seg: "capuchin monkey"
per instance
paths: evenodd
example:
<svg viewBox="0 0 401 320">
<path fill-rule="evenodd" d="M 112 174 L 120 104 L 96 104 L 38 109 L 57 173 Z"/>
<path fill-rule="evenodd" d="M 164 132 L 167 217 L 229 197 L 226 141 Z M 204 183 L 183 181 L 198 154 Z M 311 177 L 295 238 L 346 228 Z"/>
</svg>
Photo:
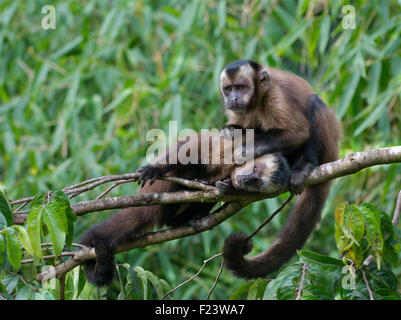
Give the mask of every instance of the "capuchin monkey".
<svg viewBox="0 0 401 320">
<path fill-rule="evenodd" d="M 96 258 L 85 263 L 85 273 L 88 281 L 98 286 L 107 285 L 112 281 L 114 274 L 114 252 L 117 247 L 131 241 L 154 227 L 190 225 L 197 229 L 194 219 L 200 218 L 209 214 L 215 203 L 201 202 L 197 203 L 158 205 L 126 208 L 114 214 L 110 218 L 91 228 L 85 232 L 80 242 L 86 246 L 95 248 Z M 185 141 L 169 148 L 154 164 L 142 167 L 137 171 L 139 174 L 138 181 L 142 186 L 138 194 L 170 192 L 189 189 L 182 186 L 162 180 L 155 180 L 162 175 L 178 177 L 188 179 L 196 179 L 205 183 L 215 185 L 222 190 L 228 186 L 222 181 L 230 180 L 230 176 L 234 168 L 239 165 L 233 158 L 233 151 L 237 144 L 234 139 L 223 137 L 217 130 L 198 134 L 190 137 Z M 289 173 L 285 174 L 281 173 L 271 179 L 286 186 L 289 178 Z M 195 156 L 193 162 L 184 164 L 191 154 Z M 244 138 L 240 135 L 239 146 L 247 138 L 244 134 Z M 172 151 L 176 151 L 177 155 L 176 162 L 172 156 Z M 249 169 L 251 174 L 256 166 L 256 161 L 254 166 Z M 262 157 L 260 162 L 265 163 Z M 269 159 L 273 159 L 269 154 Z"/>
<path fill-rule="evenodd" d="M 254 150 L 247 150 L 245 144 L 234 151 L 234 155 L 239 154 L 257 158 L 264 154 L 279 153 L 287 160 L 291 170 L 289 188 L 292 193 L 300 194 L 289 217 L 275 242 L 261 254 L 251 258 L 242 257 L 251 251 L 252 245 L 244 233 L 234 233 L 226 240 L 223 252 L 226 267 L 239 277 L 248 278 L 264 277 L 277 269 L 294 255 L 303 245 L 319 220 L 326 199 L 329 193 L 330 183 L 323 183 L 304 188 L 304 183 L 312 170 L 318 165 L 338 159 L 338 146 L 341 135 L 340 124 L 332 113 L 305 80 L 293 74 L 276 69 L 266 67 L 256 62 L 245 60 L 240 60 L 228 64 L 220 74 L 220 87 L 228 121 L 221 131 L 224 136 L 231 136 L 235 129 L 255 129 Z M 243 181 L 236 179 L 237 187 L 244 187 L 244 183 L 250 179 L 258 181 L 260 188 L 253 186 L 252 191 L 263 191 L 263 177 L 257 178 L 244 174 Z"/>
<path fill-rule="evenodd" d="M 241 188 L 248 191 L 263 191 L 273 187 L 280 188 L 288 183 L 291 191 L 300 195 L 285 226 L 272 246 L 258 256 L 251 258 L 242 257 L 252 249 L 251 243 L 243 233 L 234 233 L 226 241 L 223 252 L 227 267 L 237 276 L 245 278 L 262 277 L 277 269 L 285 262 L 303 245 L 319 219 L 322 208 L 329 191 L 329 183 L 308 187 L 304 190 L 304 182 L 313 168 L 320 164 L 338 159 L 338 144 L 340 137 L 340 126 L 332 113 L 302 78 L 283 71 L 264 67 L 257 63 L 245 60 L 228 64 L 221 74 L 220 81 L 222 94 L 229 122 L 221 131 L 222 136 L 210 138 L 226 141 L 228 136 L 234 136 L 234 129 L 255 129 L 254 149 L 247 148 L 245 143 L 239 147 L 229 144 L 228 148 L 236 159 L 241 156 L 256 159 L 251 171 L 235 171 L 238 166 L 235 162 L 227 165 L 210 161 L 208 165 L 201 161 L 194 164 L 161 162 L 139 168 L 138 182 L 143 185 L 139 193 L 154 193 L 182 190 L 186 188 L 156 179 L 165 176 L 174 176 L 189 179 L 199 179 L 215 185 L 224 192 L 232 188 Z M 80 243 L 95 248 L 97 258 L 86 263 L 85 272 L 89 281 L 97 285 L 109 284 L 113 276 L 114 264 L 113 253 L 116 247 L 129 241 L 142 234 L 154 226 L 192 224 L 193 219 L 207 215 L 215 204 L 211 202 L 128 208 L 116 213 L 109 219 L 90 229 L 84 235 Z M 273 162 L 277 164 L 276 174 L 269 174 Z M 185 151 L 189 142 L 173 147 Z M 170 151 L 163 158 L 170 160 Z M 202 157 L 202 152 L 198 149 L 198 154 Z M 222 149 L 227 149 L 224 142 Z"/>
</svg>

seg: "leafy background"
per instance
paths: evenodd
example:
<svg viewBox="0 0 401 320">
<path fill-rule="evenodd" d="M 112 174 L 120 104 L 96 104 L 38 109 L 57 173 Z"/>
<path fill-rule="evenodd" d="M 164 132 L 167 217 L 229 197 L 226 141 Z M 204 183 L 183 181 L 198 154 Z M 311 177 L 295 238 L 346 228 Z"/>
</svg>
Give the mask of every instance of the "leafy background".
<svg viewBox="0 0 401 320">
<path fill-rule="evenodd" d="M 248 58 L 298 74 L 308 80 L 316 91 L 336 113 L 343 126 L 342 155 L 355 151 L 401 144 L 401 1 L 352 1 L 356 15 L 356 28 L 348 31 L 342 27 L 342 8 L 348 1 L 304 1 L 286 0 L 204 1 L 196 0 L 136 1 L 120 0 L 52 1 L 57 13 L 57 26 L 55 30 L 43 30 L 41 9 L 48 1 L 3 0 L 0 4 L 0 182 L 7 187 L 10 199 L 14 199 L 64 187 L 92 177 L 131 172 L 143 164 L 147 145 L 144 134 L 153 127 L 168 131 L 168 120 L 176 120 L 180 128 L 218 128 L 225 123 L 218 88 L 218 74 L 227 62 L 242 58 Z M 281 203 L 282 199 L 272 199 L 256 203 L 213 230 L 200 235 L 118 255 L 118 262 L 141 266 L 173 285 L 182 282 L 198 270 L 203 260 L 221 251 L 225 239 L 234 229 L 250 233 Z M 372 168 L 335 181 L 320 224 L 304 248 L 339 258 L 334 237 L 334 208 L 343 201 L 359 203 L 365 200 L 390 215 L 393 211 L 396 196 L 401 187 L 401 168 L 398 164 Z M 174 293 L 176 299 L 204 299 L 217 274 L 220 261 L 215 260 L 192 282 Z M 254 241 L 256 253 L 270 244 L 285 220 L 285 213 L 257 235 Z M 246 282 L 234 278 L 225 270 L 213 294 L 213 298 L 224 299 Z M 75 221 L 75 240 L 92 224 L 105 218 L 108 214 L 92 213 Z M 129 194 L 137 190 L 136 184 L 119 186 L 111 195 Z M 397 263 L 393 271 L 400 280 L 401 268 Z M 88 199 L 95 196 L 90 193 L 78 200 Z"/>
</svg>

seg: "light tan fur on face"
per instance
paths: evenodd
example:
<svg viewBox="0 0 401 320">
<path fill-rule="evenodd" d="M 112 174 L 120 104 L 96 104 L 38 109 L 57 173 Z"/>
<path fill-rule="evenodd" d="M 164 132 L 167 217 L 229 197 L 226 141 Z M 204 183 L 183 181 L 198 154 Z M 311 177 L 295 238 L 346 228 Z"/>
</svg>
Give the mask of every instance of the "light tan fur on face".
<svg viewBox="0 0 401 320">
<path fill-rule="evenodd" d="M 249 88 L 247 92 L 243 94 L 243 100 L 245 104 L 249 103 L 255 93 L 255 89 L 254 82 L 255 73 L 253 69 L 248 65 L 242 65 L 239 69 L 239 71 L 235 74 L 233 79 L 229 78 L 224 69 L 220 75 L 220 87 L 221 93 L 225 101 L 226 98 L 223 91 L 223 88 L 228 85 L 235 84 L 246 84 Z M 233 114 L 239 115 L 243 114 L 246 110 L 237 112 L 231 111 Z M 226 111 L 230 111 L 227 108 Z"/>
<path fill-rule="evenodd" d="M 243 166 L 235 168 L 231 175 L 232 182 L 235 187 L 239 189 L 246 189 L 246 187 L 238 183 L 238 176 L 247 176 L 251 174 L 254 170 L 255 165 L 258 168 L 259 172 L 263 172 L 260 178 L 263 182 L 263 185 L 266 185 L 270 183 L 270 177 L 274 172 L 279 170 L 278 162 L 277 161 L 277 157 L 273 154 L 267 154 L 265 155 L 243 165 Z M 262 185 L 260 188 L 263 189 Z"/>
</svg>

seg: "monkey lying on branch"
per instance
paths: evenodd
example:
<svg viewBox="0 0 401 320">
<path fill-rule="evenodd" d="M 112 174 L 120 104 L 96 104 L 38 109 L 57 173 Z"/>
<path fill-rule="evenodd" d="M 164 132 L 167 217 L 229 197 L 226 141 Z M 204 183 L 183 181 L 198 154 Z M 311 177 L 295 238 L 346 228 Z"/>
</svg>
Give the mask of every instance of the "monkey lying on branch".
<svg viewBox="0 0 401 320">
<path fill-rule="evenodd" d="M 177 163 L 172 164 L 168 163 L 170 156 L 169 151 L 156 163 L 139 169 L 140 176 L 137 181 L 144 184 L 138 193 L 143 194 L 179 191 L 187 188 L 166 181 L 156 180 L 154 176 L 151 181 L 147 181 L 154 168 L 162 171 L 165 176 L 173 176 L 188 179 L 197 179 L 217 187 L 224 192 L 235 190 L 253 191 L 263 188 L 267 191 L 279 190 L 287 186 L 290 176 L 290 171 L 286 159 L 279 154 L 269 154 L 240 166 L 232 159 L 234 145 L 231 138 L 222 137 L 219 133 L 212 132 L 199 134 L 190 138 L 187 142 L 180 144 L 176 150 L 180 151 L 197 150 L 200 161 L 196 164 L 181 164 L 179 156 Z M 87 280 L 99 286 L 111 283 L 114 272 L 114 249 L 118 246 L 131 241 L 156 225 L 160 228 L 164 225 L 172 226 L 191 225 L 196 228 L 194 220 L 208 215 L 216 203 L 197 203 L 158 205 L 139 207 L 133 207 L 121 210 L 105 221 L 89 229 L 82 237 L 81 243 L 89 247 L 95 247 L 96 255 L 96 260 L 91 260 L 85 263 L 85 272 Z M 209 152 L 201 153 L 200 145 L 208 144 Z M 216 152 L 211 149 L 220 143 L 220 152 Z M 168 164 L 160 164 L 162 158 Z M 226 156 L 230 155 L 231 159 Z"/>
</svg>

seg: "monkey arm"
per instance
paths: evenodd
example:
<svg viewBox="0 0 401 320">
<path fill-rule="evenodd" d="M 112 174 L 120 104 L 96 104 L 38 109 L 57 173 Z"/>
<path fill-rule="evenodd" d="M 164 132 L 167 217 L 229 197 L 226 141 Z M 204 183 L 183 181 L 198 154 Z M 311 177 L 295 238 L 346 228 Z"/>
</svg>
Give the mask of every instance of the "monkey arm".
<svg viewBox="0 0 401 320">
<path fill-rule="evenodd" d="M 241 126 L 236 124 L 228 124 L 224 126 L 220 129 L 220 135 L 227 138 L 233 138 L 235 130 L 241 130 L 245 129 Z M 241 131 L 241 135 L 243 132 L 244 131 Z"/>
<path fill-rule="evenodd" d="M 245 142 L 239 149 L 235 150 L 235 156 L 239 156 L 238 155 L 256 158 L 269 153 L 274 153 L 278 152 L 283 154 L 284 156 L 290 154 L 294 153 L 297 149 L 301 148 L 308 140 L 309 136 L 304 133 L 297 133 L 286 130 L 272 129 L 265 132 L 255 135 L 253 152 L 247 147 Z"/>
<path fill-rule="evenodd" d="M 178 168 L 179 164 L 162 164 L 164 165 L 158 164 L 154 165 L 150 164 L 151 165 L 147 165 L 140 168 L 135 172 L 139 174 L 139 176 L 136 180 L 142 187 L 144 186 L 147 180 L 151 180 L 149 185 L 151 185 L 159 178 L 165 175 L 170 172 L 174 171 Z"/>
</svg>

